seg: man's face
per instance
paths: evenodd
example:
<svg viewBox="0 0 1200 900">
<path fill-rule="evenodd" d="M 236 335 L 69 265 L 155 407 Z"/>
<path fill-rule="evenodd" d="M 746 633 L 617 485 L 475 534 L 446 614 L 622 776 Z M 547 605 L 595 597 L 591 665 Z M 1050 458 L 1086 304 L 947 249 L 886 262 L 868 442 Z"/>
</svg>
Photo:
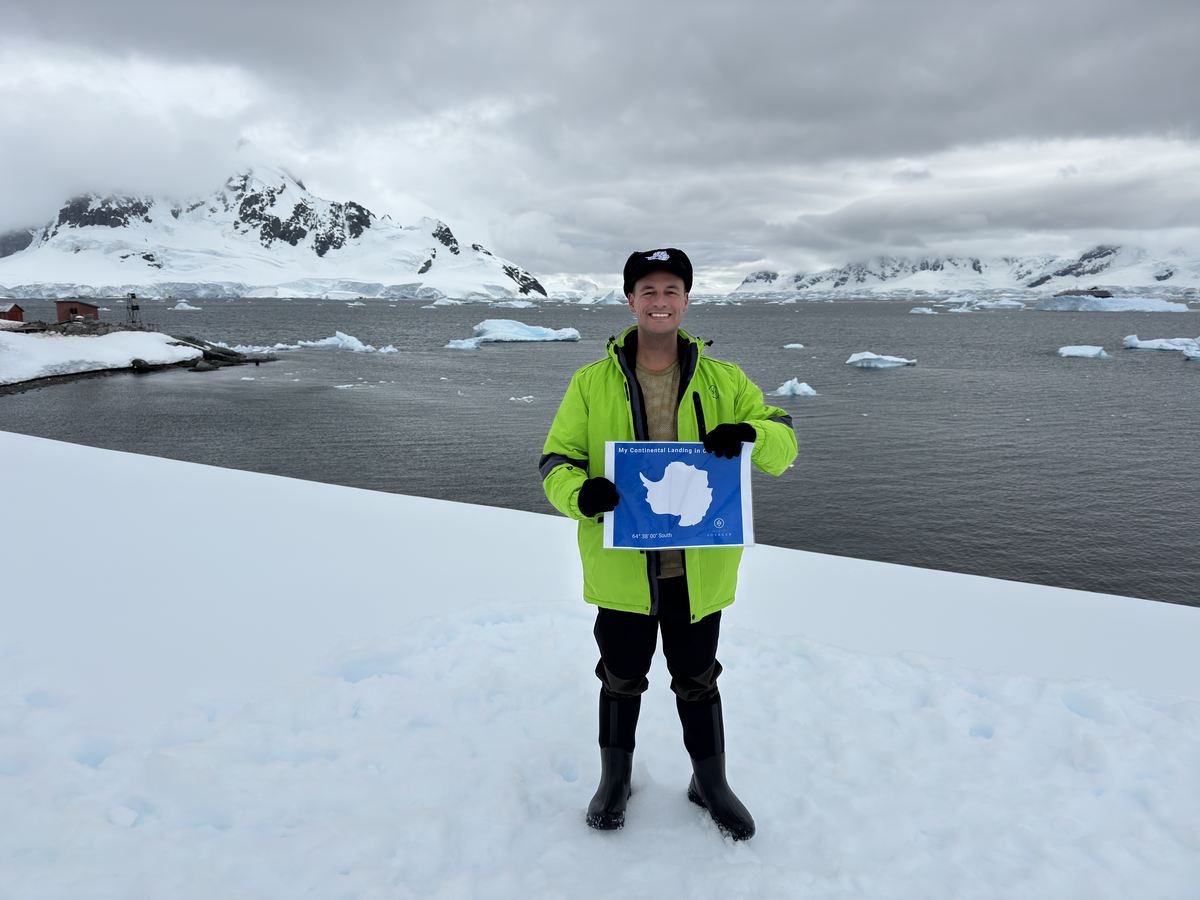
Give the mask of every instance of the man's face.
<svg viewBox="0 0 1200 900">
<path fill-rule="evenodd" d="M 665 271 L 656 271 L 639 279 L 633 286 L 633 292 L 627 296 L 628 304 L 636 319 L 639 330 L 654 334 L 668 334 L 679 330 L 688 302 L 683 280 L 678 276 Z"/>
</svg>

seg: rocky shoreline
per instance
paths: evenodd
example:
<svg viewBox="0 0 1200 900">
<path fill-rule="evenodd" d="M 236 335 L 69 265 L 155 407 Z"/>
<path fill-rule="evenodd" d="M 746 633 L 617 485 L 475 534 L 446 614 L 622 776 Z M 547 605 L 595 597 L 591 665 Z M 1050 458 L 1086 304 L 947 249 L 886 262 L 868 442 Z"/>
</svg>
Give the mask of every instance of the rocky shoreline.
<svg viewBox="0 0 1200 900">
<path fill-rule="evenodd" d="M 144 374 L 169 369 L 182 368 L 197 372 L 212 371 L 221 368 L 277 361 L 279 357 L 273 354 L 249 354 L 218 346 L 208 341 L 190 336 L 169 335 L 173 344 L 192 347 L 202 352 L 199 358 L 170 363 L 151 363 L 139 358 L 132 359 L 129 366 L 96 369 L 74 373 L 57 374 L 4 384 L 0 384 L 0 396 L 19 393 L 51 385 L 84 379 L 130 373 Z M 12 333 L 25 334 L 60 334 L 64 336 L 100 336 L 122 331 L 153 332 L 157 330 L 143 326 L 85 320 L 65 323 L 30 322 L 19 328 L 8 330 Z"/>
</svg>

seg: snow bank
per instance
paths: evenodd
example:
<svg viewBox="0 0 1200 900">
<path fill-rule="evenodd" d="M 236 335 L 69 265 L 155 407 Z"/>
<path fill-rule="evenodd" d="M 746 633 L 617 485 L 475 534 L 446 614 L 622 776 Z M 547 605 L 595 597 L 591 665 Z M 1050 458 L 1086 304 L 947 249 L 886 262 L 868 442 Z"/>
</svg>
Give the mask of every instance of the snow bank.
<svg viewBox="0 0 1200 900">
<path fill-rule="evenodd" d="M 170 335 L 154 332 L 118 332 L 97 336 L 78 335 L 66 336 L 53 333 L 23 334 L 0 332 L 0 384 L 9 384 L 45 377 L 131 367 L 133 359 L 141 359 L 153 365 L 174 363 L 201 358 L 203 352 L 194 347 L 178 344 Z"/>
<path fill-rule="evenodd" d="M 844 364 L 866 369 L 887 368 L 915 365 L 917 361 L 900 357 L 880 355 L 870 352 L 865 351 L 852 354 Z"/>
<path fill-rule="evenodd" d="M 515 320 L 499 319 L 489 319 L 478 323 L 474 328 L 474 338 L 453 340 L 444 345 L 449 349 L 478 349 L 483 342 L 526 342 L 579 341 L 580 333 L 574 328 L 553 329 L 540 326 L 533 326 Z"/>
<path fill-rule="evenodd" d="M 1038 302 L 1034 309 L 1045 311 L 1127 312 L 1132 311 L 1157 312 L 1189 312 L 1187 304 L 1153 298 L 1123 297 L 1102 298 L 1087 296 L 1049 297 Z"/>
<path fill-rule="evenodd" d="M 793 378 L 778 387 L 772 394 L 776 396 L 817 396 L 817 392 L 809 385 L 805 382 L 800 382 L 797 378 Z"/>
<path fill-rule="evenodd" d="M 1109 354 L 1104 351 L 1103 347 L 1091 345 L 1069 345 L 1058 348 L 1057 354 L 1061 357 L 1068 358 L 1080 357 L 1078 358 L 1109 358 Z"/>
<path fill-rule="evenodd" d="M 595 743 L 594 612 L 581 601 L 574 522 L 558 517 L 379 493 L 92 449 L 0 432 L 0 457 L 25 476 L 5 484 L 9 558 L 34 561 L 66 520 L 80 534 L 70 567 L 7 566 L 0 598 L 0 809 L 21 827 L 0 829 L 0 882 L 13 897 L 366 897 L 794 897 L 860 898 L 985 897 L 1190 898 L 1194 896 L 1200 787 L 1200 609 L 755 546 L 745 553 L 738 600 L 721 621 L 730 780 L 759 822 L 750 844 L 731 846 L 684 796 L 689 770 L 660 654 L 643 705 L 627 828 L 598 835 L 582 823 L 599 768 Z M 129 567 L 114 560 L 127 543 L 116 526 L 173 506 L 172 535 Z M 254 509 L 255 515 L 212 520 L 187 513 L 194 497 L 213 509 Z M 454 602 L 434 605 L 465 557 L 488 579 L 454 579 Z M 319 556 L 296 553 L 320 534 Z M 88 471 L 90 478 L 61 480 L 61 471 Z"/>
</svg>

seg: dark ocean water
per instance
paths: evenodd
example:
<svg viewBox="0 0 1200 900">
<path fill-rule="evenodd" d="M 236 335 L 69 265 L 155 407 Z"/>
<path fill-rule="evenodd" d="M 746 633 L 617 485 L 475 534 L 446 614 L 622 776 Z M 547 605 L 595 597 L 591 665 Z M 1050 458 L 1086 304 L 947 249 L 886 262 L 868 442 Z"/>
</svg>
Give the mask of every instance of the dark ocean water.
<svg viewBox="0 0 1200 900">
<path fill-rule="evenodd" d="M 912 316 L 909 301 L 840 301 L 833 303 L 715 305 L 692 303 L 684 327 L 714 341 L 710 354 L 739 363 L 766 392 L 794 377 L 813 385 L 820 396 L 769 399 L 793 413 L 801 447 L 797 466 L 780 478 L 755 475 L 756 534 L 763 543 L 910 565 L 1200 605 L 1200 558 L 1195 550 L 1200 493 L 1195 457 L 1200 441 L 1200 366 L 1177 353 L 1120 350 L 1122 337 L 1197 337 L 1200 315 L 1193 313 L 1052 313 L 1027 310 Z M 394 344 L 399 353 L 360 353 L 324 348 L 285 352 L 280 362 L 200 374 L 183 370 L 82 380 L 0 397 L 0 428 L 77 443 L 379 490 L 550 513 L 535 470 L 543 438 L 572 370 L 602 355 L 606 338 L 632 322 L 626 309 L 543 303 L 536 309 L 496 309 L 480 304 L 424 309 L 418 303 L 240 300 L 198 302 L 202 311 L 182 312 L 148 302 L 147 318 L 172 333 L 254 345 L 322 339 L 341 331 L 377 347 Z M 580 330 L 580 342 L 488 345 L 474 352 L 444 349 L 486 317 Z M 847 355 L 860 350 L 919 359 L 915 367 L 868 372 L 843 365 Z M 1054 351 L 1065 344 L 1099 344 L 1113 359 L 1060 359 Z M 51 304 L 25 303 L 29 319 L 50 315 Z"/>
</svg>

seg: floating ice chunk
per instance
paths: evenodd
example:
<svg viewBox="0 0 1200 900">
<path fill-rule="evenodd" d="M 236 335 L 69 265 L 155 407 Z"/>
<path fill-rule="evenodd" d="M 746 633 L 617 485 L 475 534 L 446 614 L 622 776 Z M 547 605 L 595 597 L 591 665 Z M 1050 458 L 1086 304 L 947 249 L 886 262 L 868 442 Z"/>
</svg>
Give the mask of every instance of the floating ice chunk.
<svg viewBox="0 0 1200 900">
<path fill-rule="evenodd" d="M 468 339 L 452 340 L 445 345 L 449 349 L 477 349 L 483 342 L 529 342 L 574 341 L 580 340 L 580 333 L 574 328 L 553 329 L 540 326 L 532 326 L 516 320 L 500 319 L 489 319 L 478 323 L 474 328 L 475 337 Z"/>
<path fill-rule="evenodd" d="M 985 309 L 1002 310 L 1006 309 L 1019 310 L 1026 308 L 1026 304 L 1020 301 L 1004 298 L 993 300 L 983 300 L 977 301 L 973 304 L 976 309 Z"/>
<path fill-rule="evenodd" d="M 510 396 L 508 399 L 513 402 L 534 403 L 535 397 L 532 395 L 525 395 L 527 396 L 517 397 Z"/>
<path fill-rule="evenodd" d="M 1058 356 L 1065 358 L 1071 357 L 1088 358 L 1109 358 L 1103 347 L 1091 345 L 1067 345 L 1059 348 L 1057 352 Z"/>
<path fill-rule="evenodd" d="M 931 308 L 927 307 L 915 307 L 909 310 L 909 314 L 937 315 L 937 312 Z"/>
<path fill-rule="evenodd" d="M 360 301 L 353 301 L 355 302 L 350 302 L 346 304 L 349 307 L 364 307 L 366 304 Z"/>
<path fill-rule="evenodd" d="M 1087 296 L 1065 296 L 1042 299 L 1034 309 L 1046 311 L 1088 311 L 1111 312 L 1143 311 L 1150 312 L 1186 312 L 1190 310 L 1186 304 L 1151 298 L 1122 297 L 1102 298 Z"/>
<path fill-rule="evenodd" d="M 225 342 L 214 341 L 210 342 L 215 346 L 220 347 L 244 354 L 266 353 L 270 352 L 296 350 L 301 349 L 301 344 L 291 344 L 279 343 L 269 346 L 247 345 L 241 344 L 235 345 L 231 345 Z"/>
<path fill-rule="evenodd" d="M 490 304 L 494 307 L 507 308 L 536 308 L 536 304 L 528 300 L 507 300 L 497 302 Z"/>
<path fill-rule="evenodd" d="M 1182 351 L 1190 350 L 1195 351 L 1200 350 L 1200 338 L 1195 339 L 1183 338 L 1140 340 L 1136 334 L 1124 337 L 1123 347 L 1127 349 Z"/>
<path fill-rule="evenodd" d="M 336 330 L 333 336 L 316 341 L 306 341 L 302 340 L 297 343 L 302 347 L 319 348 L 331 348 L 349 350 L 355 352 L 377 352 L 375 347 L 365 344 L 357 338 Z"/>
<path fill-rule="evenodd" d="M 203 309 L 189 304 L 184 300 L 180 300 L 171 309 L 178 311 L 200 311 Z"/>
<path fill-rule="evenodd" d="M 784 345 L 784 349 L 803 349 L 804 345 L 800 343 L 790 343 Z"/>
<path fill-rule="evenodd" d="M 847 359 L 845 364 L 862 368 L 888 368 L 915 365 L 917 361 L 900 357 L 881 355 L 870 352 L 864 351 L 853 354 Z"/>
<path fill-rule="evenodd" d="M 1186 360 L 1193 361 L 1200 360 L 1200 350 L 1183 349 L 1182 353 Z"/>
<path fill-rule="evenodd" d="M 772 394 L 776 396 L 816 396 L 817 392 L 809 385 L 805 382 L 800 382 L 797 378 L 793 378 L 778 387 Z"/>
</svg>

